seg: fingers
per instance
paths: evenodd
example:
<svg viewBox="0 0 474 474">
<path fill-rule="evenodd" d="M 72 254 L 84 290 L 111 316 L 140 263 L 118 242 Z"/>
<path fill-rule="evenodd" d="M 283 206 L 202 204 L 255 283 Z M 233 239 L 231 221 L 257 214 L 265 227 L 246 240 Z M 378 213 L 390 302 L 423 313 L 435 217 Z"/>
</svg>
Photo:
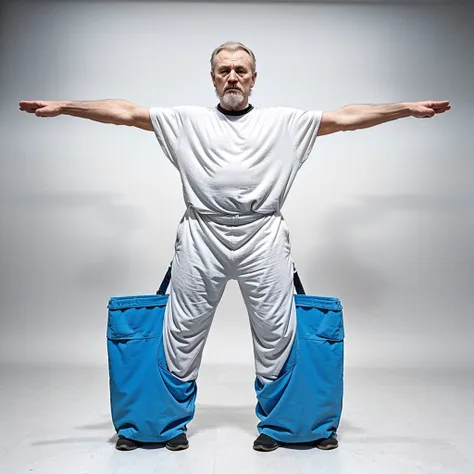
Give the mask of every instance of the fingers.
<svg viewBox="0 0 474 474">
<path fill-rule="evenodd" d="M 449 105 L 449 101 L 431 101 L 431 106 L 434 107 L 444 107 Z"/>
<path fill-rule="evenodd" d="M 432 109 L 436 112 L 449 110 L 451 107 L 449 103 L 449 101 L 428 101 L 430 102 L 425 102 L 424 105 Z"/>
<path fill-rule="evenodd" d="M 57 115 L 52 107 L 44 106 L 36 109 L 33 113 L 38 117 L 53 117 Z"/>
<path fill-rule="evenodd" d="M 57 115 L 54 110 L 53 103 L 48 101 L 20 101 L 19 105 L 19 109 L 28 113 L 34 114 L 38 117 L 51 117 Z"/>
<path fill-rule="evenodd" d="M 448 107 L 441 109 L 434 109 L 434 111 L 436 114 L 440 114 L 445 112 L 451 109 L 451 108 L 449 105 Z"/>
<path fill-rule="evenodd" d="M 452 107 L 448 104 L 450 103 L 446 103 L 442 102 L 444 103 L 434 103 L 432 106 L 433 109 L 436 110 L 447 110 Z"/>
<path fill-rule="evenodd" d="M 19 109 L 26 112 L 31 113 L 35 112 L 37 109 L 43 106 L 43 104 L 38 101 L 20 101 L 19 105 Z"/>
<path fill-rule="evenodd" d="M 451 106 L 448 101 L 427 101 L 419 103 L 421 107 L 422 118 L 429 118 L 434 116 L 445 112 L 451 109 Z"/>
<path fill-rule="evenodd" d="M 24 101 L 20 101 L 19 106 L 23 108 L 35 108 L 39 107 L 39 102 L 37 101 L 28 101 L 22 100 Z"/>
<path fill-rule="evenodd" d="M 439 106 L 433 106 L 432 108 L 435 114 L 440 114 L 445 112 L 451 109 L 451 106 L 449 105 L 441 105 Z"/>
</svg>

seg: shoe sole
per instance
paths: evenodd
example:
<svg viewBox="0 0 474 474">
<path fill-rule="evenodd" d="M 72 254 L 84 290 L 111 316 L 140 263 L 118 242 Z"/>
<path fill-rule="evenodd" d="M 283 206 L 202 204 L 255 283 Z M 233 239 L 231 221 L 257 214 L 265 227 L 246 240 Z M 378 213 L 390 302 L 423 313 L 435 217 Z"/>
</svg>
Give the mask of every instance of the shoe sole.
<svg viewBox="0 0 474 474">
<path fill-rule="evenodd" d="M 338 448 L 338 444 L 334 445 L 326 446 L 318 446 L 317 444 L 316 448 L 322 450 L 332 450 Z"/>
<path fill-rule="evenodd" d="M 165 446 L 168 450 L 175 451 L 184 450 L 188 448 L 189 446 L 189 444 L 183 445 L 185 444 L 181 444 L 181 445 L 172 446 L 168 445 L 165 445 Z"/>
<path fill-rule="evenodd" d="M 270 452 L 275 450 L 279 448 L 280 446 L 281 445 L 277 445 L 273 447 L 266 447 L 259 445 L 255 446 L 253 446 L 253 449 L 257 451 L 266 452 Z"/>
<path fill-rule="evenodd" d="M 133 446 L 131 447 L 127 446 L 117 447 L 116 445 L 116 449 L 120 451 L 132 451 L 138 448 L 140 446 L 136 445 L 138 446 Z"/>
</svg>

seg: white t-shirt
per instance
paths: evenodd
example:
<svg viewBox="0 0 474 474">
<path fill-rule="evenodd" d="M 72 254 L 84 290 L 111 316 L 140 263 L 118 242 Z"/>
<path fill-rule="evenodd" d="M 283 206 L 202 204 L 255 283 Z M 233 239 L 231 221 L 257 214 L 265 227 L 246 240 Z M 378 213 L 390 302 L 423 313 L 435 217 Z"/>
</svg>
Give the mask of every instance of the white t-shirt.
<svg viewBox="0 0 474 474">
<path fill-rule="evenodd" d="M 182 106 L 170 108 L 150 108 L 150 115 L 156 136 L 165 154 L 179 171 L 182 181 L 185 204 L 192 207 L 201 214 L 242 215 L 254 213 L 267 214 L 280 211 L 298 171 L 311 152 L 319 128 L 322 111 L 305 111 L 286 107 L 254 108 L 244 115 L 225 115 L 215 107 Z"/>
</svg>

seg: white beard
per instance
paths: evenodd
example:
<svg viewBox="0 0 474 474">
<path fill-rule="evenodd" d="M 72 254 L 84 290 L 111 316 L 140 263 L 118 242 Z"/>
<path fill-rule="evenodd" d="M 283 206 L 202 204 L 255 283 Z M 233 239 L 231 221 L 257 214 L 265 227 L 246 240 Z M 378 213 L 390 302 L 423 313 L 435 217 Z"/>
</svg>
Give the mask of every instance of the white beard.
<svg viewBox="0 0 474 474">
<path fill-rule="evenodd" d="M 231 110 L 236 110 L 245 100 L 245 98 L 241 91 L 235 90 L 230 91 L 226 91 L 222 96 L 218 96 L 223 106 Z"/>
</svg>

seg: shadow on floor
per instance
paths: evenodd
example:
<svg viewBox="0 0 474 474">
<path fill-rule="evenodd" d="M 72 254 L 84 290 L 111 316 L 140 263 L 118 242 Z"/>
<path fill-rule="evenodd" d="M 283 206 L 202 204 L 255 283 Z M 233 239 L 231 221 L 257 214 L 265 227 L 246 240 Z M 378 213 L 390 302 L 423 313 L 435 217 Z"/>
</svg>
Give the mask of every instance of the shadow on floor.
<svg viewBox="0 0 474 474">
<path fill-rule="evenodd" d="M 245 432 L 253 436 L 257 434 L 256 427 L 259 421 L 255 414 L 255 407 L 247 405 L 239 406 L 235 406 L 231 405 L 225 406 L 201 404 L 196 404 L 195 418 L 190 426 L 190 431 L 195 432 L 227 427 L 228 428 L 236 428 Z"/>
</svg>

